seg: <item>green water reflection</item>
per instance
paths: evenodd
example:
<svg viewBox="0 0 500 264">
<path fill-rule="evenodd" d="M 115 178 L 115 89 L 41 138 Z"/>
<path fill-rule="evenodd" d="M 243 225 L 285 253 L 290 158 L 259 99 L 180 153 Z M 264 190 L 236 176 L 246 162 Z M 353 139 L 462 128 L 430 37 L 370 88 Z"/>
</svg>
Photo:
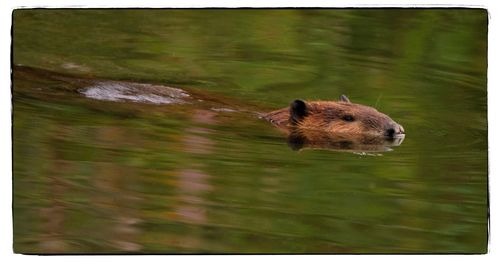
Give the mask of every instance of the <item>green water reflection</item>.
<svg viewBox="0 0 500 264">
<path fill-rule="evenodd" d="M 26 253 L 100 253 L 123 252 L 166 253 L 364 253 L 395 252 L 484 253 L 487 246 L 487 152 L 486 85 L 487 12 L 479 9 L 326 9 L 322 10 L 16 10 L 13 15 L 13 63 L 89 78 L 155 83 L 194 90 L 229 100 L 237 112 L 217 112 L 201 105 L 152 105 L 87 99 L 75 91 L 78 85 L 38 76 L 15 75 L 13 93 L 14 251 Z M 295 98 L 328 100 L 337 98 L 346 93 L 353 102 L 374 106 L 404 126 L 407 133 L 404 143 L 393 151 L 374 156 L 321 150 L 292 151 L 281 133 L 251 113 L 283 107 Z"/>
</svg>

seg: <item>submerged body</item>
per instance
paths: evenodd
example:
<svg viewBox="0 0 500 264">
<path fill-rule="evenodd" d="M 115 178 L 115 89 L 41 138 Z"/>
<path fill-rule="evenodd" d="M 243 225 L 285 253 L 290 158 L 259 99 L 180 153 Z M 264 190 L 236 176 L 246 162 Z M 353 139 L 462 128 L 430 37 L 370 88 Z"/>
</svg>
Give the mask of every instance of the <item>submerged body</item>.
<svg viewBox="0 0 500 264">
<path fill-rule="evenodd" d="M 269 121 L 289 135 L 288 141 L 296 150 L 306 146 L 310 147 L 341 148 L 347 149 L 356 148 L 360 146 L 387 145 L 399 145 L 404 137 L 404 128 L 386 115 L 369 106 L 351 103 L 347 97 L 342 95 L 339 101 L 315 101 L 307 102 L 300 100 L 293 101 L 288 108 L 279 109 L 263 115 L 263 118 Z"/>
</svg>

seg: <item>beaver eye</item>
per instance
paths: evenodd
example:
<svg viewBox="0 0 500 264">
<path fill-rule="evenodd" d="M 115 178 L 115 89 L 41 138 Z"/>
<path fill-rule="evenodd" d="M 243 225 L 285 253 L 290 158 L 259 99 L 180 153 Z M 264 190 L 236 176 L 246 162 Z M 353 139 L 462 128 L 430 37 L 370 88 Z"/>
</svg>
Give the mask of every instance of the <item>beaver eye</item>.
<svg viewBox="0 0 500 264">
<path fill-rule="evenodd" d="M 349 122 L 350 122 L 354 121 L 354 117 L 350 115 L 346 115 L 342 117 L 343 120 Z"/>
</svg>

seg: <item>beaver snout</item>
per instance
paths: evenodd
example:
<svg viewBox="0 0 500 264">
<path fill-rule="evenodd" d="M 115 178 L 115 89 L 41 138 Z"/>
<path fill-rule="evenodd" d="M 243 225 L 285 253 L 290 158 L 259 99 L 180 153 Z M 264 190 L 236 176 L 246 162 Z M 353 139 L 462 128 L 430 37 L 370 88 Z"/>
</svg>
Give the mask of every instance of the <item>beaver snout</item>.
<svg viewBox="0 0 500 264">
<path fill-rule="evenodd" d="M 384 135 L 389 138 L 393 138 L 403 136 L 405 133 L 404 128 L 400 125 L 396 123 L 394 123 L 390 128 L 386 129 Z"/>
</svg>

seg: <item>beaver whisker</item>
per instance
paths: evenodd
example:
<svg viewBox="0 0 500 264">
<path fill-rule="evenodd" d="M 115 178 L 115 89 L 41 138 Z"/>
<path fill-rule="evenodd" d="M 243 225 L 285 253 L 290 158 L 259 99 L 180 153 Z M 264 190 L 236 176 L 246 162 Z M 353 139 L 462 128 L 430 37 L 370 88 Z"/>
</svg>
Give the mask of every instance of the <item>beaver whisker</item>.
<svg viewBox="0 0 500 264">
<path fill-rule="evenodd" d="M 378 107 L 378 104 L 382 96 L 382 94 L 380 94 L 377 99 L 375 106 L 375 108 Z"/>
</svg>

